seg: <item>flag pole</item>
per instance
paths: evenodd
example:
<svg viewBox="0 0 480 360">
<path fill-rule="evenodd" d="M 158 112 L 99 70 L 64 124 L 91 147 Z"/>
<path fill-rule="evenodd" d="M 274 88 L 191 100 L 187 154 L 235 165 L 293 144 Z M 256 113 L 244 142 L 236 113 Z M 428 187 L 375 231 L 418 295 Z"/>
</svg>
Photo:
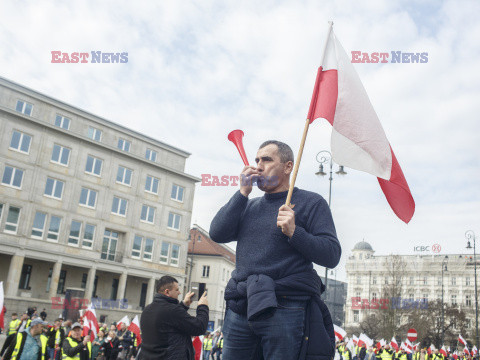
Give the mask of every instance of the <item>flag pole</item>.
<svg viewBox="0 0 480 360">
<path fill-rule="evenodd" d="M 298 172 L 299 167 L 303 153 L 303 151 L 310 123 L 310 119 L 307 118 L 306 121 L 299 150 L 297 156 L 297 158 L 292 175 L 292 180 L 291 180 L 287 197 L 285 204 L 290 207 L 293 206 L 290 204 Z M 331 30 L 333 25 L 333 21 L 328 21 L 328 27 L 324 45 L 321 55 L 320 67 L 321 65 L 322 67 L 328 43 Z"/>
</svg>

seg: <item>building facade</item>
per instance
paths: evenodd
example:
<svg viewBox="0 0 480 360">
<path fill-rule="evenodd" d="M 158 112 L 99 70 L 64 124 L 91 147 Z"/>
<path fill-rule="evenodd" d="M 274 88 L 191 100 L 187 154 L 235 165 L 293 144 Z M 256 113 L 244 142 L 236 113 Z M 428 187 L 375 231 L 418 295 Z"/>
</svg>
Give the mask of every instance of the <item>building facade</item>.
<svg viewBox="0 0 480 360">
<path fill-rule="evenodd" d="M 117 321 L 118 312 L 138 312 L 153 299 L 155 280 L 166 274 L 177 277 L 182 285 L 185 281 L 187 242 L 196 178 L 183 172 L 189 153 L 131 130 L 3 78 L 0 78 L 0 280 L 4 281 L 8 314 L 12 311 L 23 311 L 29 306 L 50 309 L 52 302 L 62 302 L 67 289 L 74 289 L 86 299 L 106 299 L 104 309 L 97 310 L 97 315 L 111 316 L 110 321 Z M 115 300 L 127 300 L 120 306 Z"/>
<path fill-rule="evenodd" d="M 218 329 L 222 327 L 226 308 L 224 298 L 225 288 L 235 267 L 236 256 L 234 251 L 226 245 L 215 243 L 210 237 L 207 231 L 203 229 L 198 225 L 194 225 L 190 231 L 190 235 L 188 247 L 188 263 L 187 274 L 190 279 L 187 283 L 186 287 L 190 286 L 197 295 L 196 300 L 205 291 L 207 291 L 210 311 L 210 330 Z M 192 310 L 196 308 L 196 301 L 192 306 Z M 193 263 L 193 266 L 189 266 Z"/>
<path fill-rule="evenodd" d="M 347 294 L 347 283 L 337 280 L 336 279 L 336 270 L 329 270 L 329 277 L 325 283 L 325 277 L 321 277 L 322 283 L 326 285 L 326 291 L 322 294 L 322 298 L 330 312 L 331 318 L 332 316 L 333 323 L 341 327 L 345 326 L 344 325 L 345 317 L 345 306 Z"/>
</svg>

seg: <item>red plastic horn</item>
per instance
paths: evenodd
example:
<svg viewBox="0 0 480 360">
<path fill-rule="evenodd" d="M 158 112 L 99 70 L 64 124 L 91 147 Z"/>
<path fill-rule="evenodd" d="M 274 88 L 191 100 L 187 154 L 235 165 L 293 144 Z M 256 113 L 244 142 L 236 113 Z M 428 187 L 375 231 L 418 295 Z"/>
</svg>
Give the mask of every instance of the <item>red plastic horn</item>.
<svg viewBox="0 0 480 360">
<path fill-rule="evenodd" d="M 234 130 L 228 134 L 228 140 L 229 140 L 234 143 L 234 144 L 237 148 L 244 163 L 247 167 L 249 165 L 245 151 L 243 145 L 242 139 L 244 135 L 243 131 L 241 130 Z"/>
</svg>

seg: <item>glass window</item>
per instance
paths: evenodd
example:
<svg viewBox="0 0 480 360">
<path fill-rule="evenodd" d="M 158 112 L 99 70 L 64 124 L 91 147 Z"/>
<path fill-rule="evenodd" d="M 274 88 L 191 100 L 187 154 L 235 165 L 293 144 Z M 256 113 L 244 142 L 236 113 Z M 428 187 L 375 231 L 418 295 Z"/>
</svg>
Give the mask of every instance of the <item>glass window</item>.
<svg viewBox="0 0 480 360">
<path fill-rule="evenodd" d="M 157 152 L 153 150 L 147 148 L 146 151 L 146 156 L 145 154 L 146 159 L 151 161 L 155 162 L 157 157 Z"/>
<path fill-rule="evenodd" d="M 93 246 L 94 239 L 95 233 L 95 229 L 96 229 L 95 225 L 89 224 L 88 223 L 85 225 L 85 229 L 83 237 L 82 246 L 83 247 L 88 248 L 92 248 Z"/>
<path fill-rule="evenodd" d="M 4 172 L 2 180 L 2 184 L 16 188 L 21 189 L 24 171 L 10 166 L 5 166 Z"/>
<path fill-rule="evenodd" d="M 29 284 L 31 276 L 32 268 L 32 266 L 27 264 L 23 264 L 21 276 L 19 285 L 19 289 L 28 290 L 30 290 Z"/>
<path fill-rule="evenodd" d="M 3 213 L 3 206 L 5 205 L 0 203 L 0 220 L 1 220 Z"/>
<path fill-rule="evenodd" d="M 166 242 L 162 242 L 162 244 L 160 256 L 160 262 L 163 263 L 168 263 L 169 252 L 170 244 Z"/>
<path fill-rule="evenodd" d="M 95 208 L 96 204 L 97 193 L 98 192 L 91 189 L 85 188 L 82 187 L 81 191 L 79 204 L 87 207 L 94 208 Z"/>
<path fill-rule="evenodd" d="M 132 170 L 126 168 L 122 166 L 119 166 L 118 168 L 116 180 L 119 183 L 121 183 L 125 185 L 131 185 L 132 174 Z"/>
<path fill-rule="evenodd" d="M 180 245 L 173 244 L 172 246 L 172 250 L 170 262 L 171 265 L 177 265 L 178 267 L 179 259 Z"/>
<path fill-rule="evenodd" d="M 26 115 L 31 116 L 33 108 L 33 105 L 21 100 L 18 100 L 17 103 L 16 107 L 16 111 L 17 111 Z"/>
<path fill-rule="evenodd" d="M 87 136 L 91 139 L 92 139 L 96 141 L 101 141 L 102 131 L 96 128 L 90 126 L 88 127 Z"/>
<path fill-rule="evenodd" d="M 170 228 L 178 231 L 180 228 L 180 220 L 181 216 L 177 214 L 171 213 L 169 213 L 168 223 L 168 227 Z"/>
<path fill-rule="evenodd" d="M 180 186 L 176 185 L 173 185 L 172 188 L 171 195 L 171 199 L 181 202 L 183 202 L 183 198 L 184 188 Z"/>
<path fill-rule="evenodd" d="M 28 154 L 29 152 L 32 137 L 21 132 L 17 131 L 13 131 L 10 145 L 10 149 L 12 149 Z"/>
<path fill-rule="evenodd" d="M 154 240 L 150 238 L 146 238 L 145 243 L 145 245 L 143 257 L 146 260 L 152 260 L 153 248 L 153 246 Z"/>
<path fill-rule="evenodd" d="M 85 172 L 90 174 L 99 176 L 101 175 L 102 165 L 103 161 L 102 160 L 89 155 L 88 154 L 86 165 Z"/>
<path fill-rule="evenodd" d="M 141 254 L 142 245 L 143 239 L 141 236 L 135 235 L 132 248 L 132 258 L 140 258 Z"/>
<path fill-rule="evenodd" d="M 60 228 L 61 218 L 57 216 L 52 215 L 50 219 L 50 224 L 47 236 L 47 240 L 49 240 L 57 242 Z"/>
<path fill-rule="evenodd" d="M 466 287 L 467 285 L 468 287 L 471 283 L 470 282 L 470 277 L 466 277 L 465 280 Z"/>
<path fill-rule="evenodd" d="M 465 304 L 467 307 L 471 307 L 472 303 L 472 300 L 470 295 L 466 295 L 465 298 Z"/>
<path fill-rule="evenodd" d="M 113 200 L 112 207 L 112 211 L 110 211 L 114 214 L 122 216 L 126 216 L 127 206 L 127 201 L 128 200 L 117 197 L 114 197 Z"/>
<path fill-rule="evenodd" d="M 209 265 L 205 265 L 203 266 L 202 277 L 206 277 L 207 278 L 209 277 L 210 267 Z"/>
<path fill-rule="evenodd" d="M 9 233 L 13 233 L 16 234 L 17 232 L 19 221 L 20 212 L 20 208 L 12 206 L 10 206 L 9 209 L 5 225 L 5 227 L 4 231 Z"/>
<path fill-rule="evenodd" d="M 32 228 L 31 238 L 43 238 L 45 228 L 46 218 L 46 214 L 40 212 L 36 212 Z"/>
<path fill-rule="evenodd" d="M 61 199 L 63 194 L 64 182 L 55 179 L 49 178 L 47 178 L 44 195 L 50 197 L 52 197 L 57 199 Z"/>
<path fill-rule="evenodd" d="M 456 305 L 456 295 L 451 295 L 451 303 L 452 305 Z"/>
<path fill-rule="evenodd" d="M 62 165 L 68 166 L 69 161 L 70 149 L 67 148 L 56 144 L 54 144 L 52 154 L 51 161 Z"/>
<path fill-rule="evenodd" d="M 150 223 L 154 223 L 155 209 L 154 207 L 144 205 L 142 206 L 141 217 L 141 221 Z"/>
<path fill-rule="evenodd" d="M 64 294 L 65 292 L 66 274 L 66 270 L 61 270 L 60 273 L 57 290 L 57 294 Z"/>
<path fill-rule="evenodd" d="M 128 152 L 130 151 L 130 147 L 131 145 L 130 141 L 123 139 L 119 139 L 118 144 L 118 148 L 124 151 Z"/>
<path fill-rule="evenodd" d="M 105 229 L 103 241 L 102 246 L 101 259 L 107 259 L 105 260 L 115 261 L 116 249 L 117 244 L 119 237 L 119 236 L 118 232 L 113 231 Z"/>
<path fill-rule="evenodd" d="M 71 245 L 78 246 L 79 242 L 81 227 L 82 226 L 81 222 L 75 221 L 73 220 L 71 224 L 70 233 L 68 240 L 68 244 Z"/>
<path fill-rule="evenodd" d="M 357 323 L 359 322 L 359 310 L 353 310 L 353 321 Z"/>
<path fill-rule="evenodd" d="M 68 118 L 57 114 L 55 120 L 55 126 L 60 127 L 64 129 L 69 130 L 70 123 L 70 119 Z"/>
<path fill-rule="evenodd" d="M 145 191 L 150 192 L 156 194 L 158 194 L 158 191 L 159 179 L 148 175 L 146 178 Z"/>
</svg>

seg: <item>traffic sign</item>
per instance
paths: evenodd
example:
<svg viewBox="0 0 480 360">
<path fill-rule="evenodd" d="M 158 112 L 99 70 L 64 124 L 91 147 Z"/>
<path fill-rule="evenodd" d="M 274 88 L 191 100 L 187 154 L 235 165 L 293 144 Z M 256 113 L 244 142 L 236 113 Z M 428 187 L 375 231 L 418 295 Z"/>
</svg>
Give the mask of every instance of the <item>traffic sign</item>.
<svg viewBox="0 0 480 360">
<path fill-rule="evenodd" d="M 407 337 L 410 342 L 413 342 L 417 340 L 417 331 L 413 328 L 412 328 L 408 330 Z"/>
</svg>

